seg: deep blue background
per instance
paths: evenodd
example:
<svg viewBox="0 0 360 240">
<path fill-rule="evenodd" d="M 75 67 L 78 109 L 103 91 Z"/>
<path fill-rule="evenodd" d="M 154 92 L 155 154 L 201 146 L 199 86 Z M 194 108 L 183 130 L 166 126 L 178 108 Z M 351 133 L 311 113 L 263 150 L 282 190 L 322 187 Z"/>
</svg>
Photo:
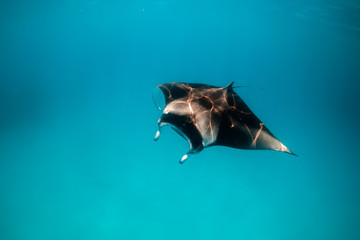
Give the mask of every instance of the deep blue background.
<svg viewBox="0 0 360 240">
<path fill-rule="evenodd" d="M 57 239 L 308 239 L 360 239 L 360 174 L 359 146 L 360 96 L 360 5 L 358 1 L 265 1 L 179 1 L 175 0 L 143 1 L 1 1 L 0 8 L 0 239 L 28 240 Z M 238 93 L 273 133 L 299 157 L 272 151 L 247 151 L 221 147 L 209 148 L 179 166 L 178 161 L 187 150 L 187 143 L 168 128 L 157 143 L 153 140 L 160 114 L 153 105 L 151 94 L 155 85 L 172 81 L 195 82 L 224 86 L 234 80 L 237 86 L 252 86 L 237 89 Z"/>
</svg>

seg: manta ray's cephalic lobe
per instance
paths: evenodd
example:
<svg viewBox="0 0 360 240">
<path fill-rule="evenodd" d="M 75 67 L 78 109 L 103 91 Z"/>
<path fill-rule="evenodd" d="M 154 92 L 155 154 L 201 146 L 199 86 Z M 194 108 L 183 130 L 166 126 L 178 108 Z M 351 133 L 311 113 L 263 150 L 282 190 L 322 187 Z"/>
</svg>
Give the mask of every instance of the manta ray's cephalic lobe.
<svg viewBox="0 0 360 240">
<path fill-rule="evenodd" d="M 263 150 L 273 150 L 294 154 L 274 136 L 249 108 L 233 89 L 232 83 L 225 87 L 218 87 L 202 84 L 175 83 L 168 83 L 157 86 L 162 92 L 165 98 L 165 104 L 162 115 L 158 121 L 159 129 L 154 137 L 157 141 L 163 126 L 169 125 L 178 133 L 189 142 L 189 151 L 181 158 L 180 163 L 182 163 L 192 154 L 198 153 L 207 147 L 219 145 L 242 149 Z"/>
</svg>

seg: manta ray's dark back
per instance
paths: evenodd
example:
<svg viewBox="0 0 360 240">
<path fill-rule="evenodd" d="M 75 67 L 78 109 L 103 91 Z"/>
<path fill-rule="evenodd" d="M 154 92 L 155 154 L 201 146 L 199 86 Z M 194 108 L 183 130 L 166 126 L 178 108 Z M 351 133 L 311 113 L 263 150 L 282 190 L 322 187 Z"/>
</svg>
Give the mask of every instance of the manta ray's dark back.
<svg viewBox="0 0 360 240">
<path fill-rule="evenodd" d="M 179 162 L 182 163 L 188 158 L 190 154 L 198 153 L 206 147 L 217 145 L 225 146 L 242 149 L 263 150 L 274 150 L 294 154 L 274 136 L 249 108 L 233 89 L 232 83 L 225 87 L 218 87 L 204 84 L 186 83 L 168 83 L 157 86 L 163 92 L 165 99 L 165 105 L 163 113 L 158 122 L 159 129 L 155 136 L 155 140 L 158 140 L 161 130 L 163 126 L 169 125 L 188 141 L 190 146 L 188 151 Z"/>
</svg>

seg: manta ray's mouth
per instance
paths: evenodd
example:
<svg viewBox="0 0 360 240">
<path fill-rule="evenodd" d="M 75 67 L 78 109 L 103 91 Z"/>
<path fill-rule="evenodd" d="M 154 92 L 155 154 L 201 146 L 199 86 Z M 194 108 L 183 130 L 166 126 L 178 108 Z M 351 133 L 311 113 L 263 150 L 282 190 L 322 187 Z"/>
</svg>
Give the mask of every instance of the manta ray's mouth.
<svg viewBox="0 0 360 240">
<path fill-rule="evenodd" d="M 179 135 L 188 142 L 189 146 L 189 151 L 187 152 L 192 152 L 193 150 L 193 145 L 189 137 L 190 136 L 188 136 L 181 130 L 175 126 L 169 123 L 163 123 L 159 125 L 159 131 L 157 132 L 160 132 L 163 127 L 168 126 L 172 128 L 170 129 L 172 129 Z M 157 133 L 155 141 L 156 140 L 158 140 L 160 134 Z"/>
<path fill-rule="evenodd" d="M 180 163 L 182 164 L 189 156 L 189 154 L 194 154 L 199 152 L 204 148 L 202 144 L 198 142 L 200 141 L 199 137 L 194 137 L 188 134 L 191 129 L 187 130 L 183 128 L 179 128 L 179 127 L 173 124 L 166 122 L 162 122 L 160 118 L 159 123 L 159 129 L 156 134 L 154 138 L 156 142 L 159 138 L 161 129 L 165 126 L 169 126 L 177 133 L 188 142 L 189 146 L 189 148 L 186 154 L 181 158 Z"/>
<path fill-rule="evenodd" d="M 159 129 L 155 137 L 155 141 L 159 138 L 161 129 L 165 126 L 169 126 L 183 138 L 189 143 L 189 148 L 188 153 L 191 154 L 197 153 L 201 151 L 204 147 L 202 143 L 203 140 L 201 135 L 198 130 L 192 123 L 191 121 L 187 121 L 182 119 L 182 118 L 186 118 L 186 116 L 179 116 L 172 114 L 163 114 L 158 123 Z M 182 121 L 177 121 L 180 119 Z"/>
</svg>

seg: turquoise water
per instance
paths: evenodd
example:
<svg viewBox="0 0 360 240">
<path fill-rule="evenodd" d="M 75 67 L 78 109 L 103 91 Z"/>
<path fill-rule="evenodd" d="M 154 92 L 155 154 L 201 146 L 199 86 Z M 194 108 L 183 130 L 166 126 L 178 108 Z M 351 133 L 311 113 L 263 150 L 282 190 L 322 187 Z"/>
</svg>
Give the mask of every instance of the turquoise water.
<svg viewBox="0 0 360 240">
<path fill-rule="evenodd" d="M 90 239 L 360 239 L 360 179 L 359 146 L 360 96 L 360 5 L 358 1 L 178 1 L 174 0 L 144 1 L 1 1 L 0 9 L 0 240 Z M 182 165 L 177 163 L 188 148 L 188 143 L 170 129 L 165 130 L 157 143 L 153 141 L 160 113 L 154 106 L 151 94 L 155 85 L 175 81 L 204 83 L 223 87 L 233 81 L 238 86 L 251 86 L 235 90 L 273 133 L 299 157 L 272 151 L 250 151 L 219 147 L 208 148 Z"/>
</svg>

